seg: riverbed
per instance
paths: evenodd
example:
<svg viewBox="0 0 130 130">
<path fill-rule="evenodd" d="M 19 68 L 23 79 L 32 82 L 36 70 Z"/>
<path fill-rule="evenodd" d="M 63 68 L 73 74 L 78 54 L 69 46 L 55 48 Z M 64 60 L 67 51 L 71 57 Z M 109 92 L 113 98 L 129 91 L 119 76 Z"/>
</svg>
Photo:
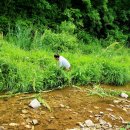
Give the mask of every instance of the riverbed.
<svg viewBox="0 0 130 130">
<path fill-rule="evenodd" d="M 34 93 L 30 94 L 20 94 L 13 97 L 0 99 L 0 126 L 1 130 L 24 130 L 28 129 L 33 130 L 71 130 L 69 129 L 78 130 L 83 129 L 83 127 L 89 130 L 90 129 L 95 129 L 100 130 L 104 129 L 113 130 L 119 129 L 123 127 L 126 127 L 130 121 L 130 99 L 128 98 L 122 98 L 119 96 L 115 97 L 117 98 L 109 97 L 102 97 L 95 95 L 89 95 L 87 87 L 81 87 L 80 89 L 77 87 L 67 87 L 65 88 L 56 90 L 48 92 L 45 92 L 41 93 L 41 96 L 51 108 L 51 111 L 44 106 L 42 106 L 36 109 L 30 108 L 29 103 L 35 98 L 31 98 L 32 95 L 36 95 Z M 115 86 L 101 85 L 102 88 L 125 91 L 130 91 L 130 86 L 128 85 L 124 87 L 119 86 Z M 87 123 L 85 127 L 85 121 L 88 121 L 87 120 L 91 121 L 95 125 L 91 127 L 87 127 Z M 101 121 L 105 122 L 110 125 L 109 126 L 105 128 L 102 123 Z M 35 119 L 35 123 L 33 122 Z"/>
</svg>

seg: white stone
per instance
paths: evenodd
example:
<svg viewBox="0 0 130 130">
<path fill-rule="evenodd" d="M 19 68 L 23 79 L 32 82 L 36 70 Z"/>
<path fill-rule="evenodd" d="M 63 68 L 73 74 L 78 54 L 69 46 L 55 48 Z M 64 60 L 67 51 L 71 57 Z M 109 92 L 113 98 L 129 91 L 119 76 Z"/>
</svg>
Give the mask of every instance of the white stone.
<svg viewBox="0 0 130 130">
<path fill-rule="evenodd" d="M 107 108 L 105 109 L 112 112 L 113 110 L 111 108 Z"/>
<path fill-rule="evenodd" d="M 34 119 L 32 121 L 33 125 L 37 125 L 38 124 L 38 120 Z"/>
<path fill-rule="evenodd" d="M 2 126 L 0 126 L 0 130 L 7 130 Z"/>
<path fill-rule="evenodd" d="M 36 108 L 40 107 L 41 106 L 40 102 L 36 99 L 33 99 L 29 105 L 30 106 L 35 109 Z"/>
<path fill-rule="evenodd" d="M 100 110 L 100 114 L 103 115 L 105 113 L 101 111 Z"/>
<path fill-rule="evenodd" d="M 32 120 L 29 118 L 27 118 L 26 121 L 26 123 L 30 124 L 31 122 L 32 124 Z"/>
<path fill-rule="evenodd" d="M 93 127 L 94 125 L 94 124 L 90 119 L 85 121 L 85 125 L 89 127 Z"/>
<path fill-rule="evenodd" d="M 16 123 L 10 123 L 9 126 L 18 126 L 20 124 Z"/>
<path fill-rule="evenodd" d="M 95 106 L 94 107 L 95 109 L 99 109 L 99 107 Z"/>
<path fill-rule="evenodd" d="M 61 105 L 60 103 L 60 107 L 63 108 L 66 106 L 62 104 Z"/>
<path fill-rule="evenodd" d="M 124 106 L 122 109 L 123 111 L 127 112 L 127 110 Z"/>
<path fill-rule="evenodd" d="M 110 122 L 107 123 L 107 124 L 110 129 L 112 126 Z"/>
<path fill-rule="evenodd" d="M 99 124 L 97 124 L 95 125 L 96 129 L 101 129 L 101 125 Z"/>
<path fill-rule="evenodd" d="M 128 95 L 125 93 L 121 93 L 121 95 L 120 96 L 124 98 L 128 98 Z"/>
<path fill-rule="evenodd" d="M 29 125 L 25 125 L 25 128 L 31 129 L 32 127 Z"/>
<path fill-rule="evenodd" d="M 102 119 L 99 120 L 99 121 L 101 125 L 107 124 L 105 123 L 107 122 Z"/>
<path fill-rule="evenodd" d="M 117 104 L 121 102 L 120 100 L 113 100 L 114 103 Z"/>
<path fill-rule="evenodd" d="M 22 112 L 23 114 L 27 114 L 29 112 L 27 110 L 23 109 Z"/>
</svg>

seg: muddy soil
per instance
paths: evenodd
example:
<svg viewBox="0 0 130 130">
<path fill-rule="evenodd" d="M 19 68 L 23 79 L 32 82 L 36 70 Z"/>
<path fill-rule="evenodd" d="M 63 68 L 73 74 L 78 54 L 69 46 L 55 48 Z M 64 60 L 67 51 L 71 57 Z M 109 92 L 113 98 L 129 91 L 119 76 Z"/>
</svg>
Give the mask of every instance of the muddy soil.
<svg viewBox="0 0 130 130">
<path fill-rule="evenodd" d="M 130 99 L 126 99 L 120 98 L 118 99 L 124 101 L 117 104 L 113 102 L 115 99 L 108 97 L 102 98 L 98 96 L 88 96 L 88 93 L 85 86 L 80 89 L 75 88 L 71 87 L 70 87 L 59 90 L 55 90 L 51 92 L 46 93 L 42 93 L 42 96 L 46 101 L 49 105 L 51 107 L 51 111 L 50 111 L 46 108 L 43 106 L 39 107 L 38 109 L 34 109 L 28 106 L 32 99 L 25 99 L 25 97 L 30 97 L 35 94 L 21 94 L 14 97 L 2 99 L 0 99 L 0 130 L 4 129 L 9 130 L 29 130 L 27 129 L 34 130 L 63 130 L 70 129 L 78 127 L 79 123 L 77 122 L 84 122 L 84 121 L 89 119 L 96 123 L 98 122 L 97 116 L 101 111 L 105 115 L 103 115 L 102 119 L 108 122 L 113 126 L 120 128 L 125 124 L 122 123 L 122 119 L 125 121 L 129 122 L 130 120 Z M 36 119 L 37 123 L 33 124 L 31 120 Z M 114 119 L 109 116 L 112 115 L 117 118 Z M 122 106 L 127 106 L 127 109 L 123 109 Z M 126 87 L 128 92 L 129 90 L 130 92 L 130 88 Z M 123 86 L 122 90 L 126 90 Z M 111 87 L 106 86 L 109 88 Z M 121 90 L 121 86 L 120 89 Z"/>
</svg>

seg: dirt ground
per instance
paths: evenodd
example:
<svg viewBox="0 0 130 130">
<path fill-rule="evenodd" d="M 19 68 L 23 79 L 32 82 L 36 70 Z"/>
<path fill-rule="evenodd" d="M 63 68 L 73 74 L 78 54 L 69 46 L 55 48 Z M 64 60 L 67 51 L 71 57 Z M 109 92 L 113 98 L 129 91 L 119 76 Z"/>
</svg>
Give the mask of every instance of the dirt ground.
<svg viewBox="0 0 130 130">
<path fill-rule="evenodd" d="M 117 117 L 121 117 L 126 121 L 130 121 L 130 109 L 127 109 L 127 111 L 125 111 L 116 105 L 115 105 L 113 101 L 115 99 L 108 97 L 110 98 L 103 98 L 96 96 L 88 96 L 88 92 L 87 92 L 85 87 L 82 87 L 82 89 L 72 88 L 74 87 L 68 87 L 70 88 L 66 88 L 59 90 L 55 90 L 51 92 L 46 93 L 42 93 L 42 96 L 46 101 L 49 105 L 51 107 L 51 111 L 50 111 L 46 108 L 43 106 L 39 107 L 38 109 L 34 109 L 28 106 L 32 99 L 24 99 L 25 97 L 29 97 L 35 94 L 21 94 L 14 97 L 2 99 L 0 99 L 0 130 L 4 129 L 11 130 L 24 130 L 29 129 L 34 130 L 64 130 L 73 128 L 77 127 L 78 123 L 76 122 L 83 122 L 88 119 L 91 119 L 95 124 L 97 121 L 95 115 L 100 113 L 101 112 L 105 113 L 103 118 L 104 120 L 109 122 L 113 125 L 120 126 L 121 128 L 122 124 L 121 120 L 117 119 L 113 120 L 106 115 L 112 114 Z M 30 122 L 34 119 L 35 119 L 39 122 L 35 125 Z M 130 105 L 130 103 L 128 102 L 123 105 Z M 113 109 L 111 110 L 108 109 Z"/>
</svg>

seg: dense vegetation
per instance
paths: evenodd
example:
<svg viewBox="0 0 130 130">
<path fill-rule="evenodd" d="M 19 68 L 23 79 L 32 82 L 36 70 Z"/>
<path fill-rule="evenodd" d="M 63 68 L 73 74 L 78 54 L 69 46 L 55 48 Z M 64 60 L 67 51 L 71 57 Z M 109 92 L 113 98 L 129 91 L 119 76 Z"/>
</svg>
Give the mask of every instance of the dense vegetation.
<svg viewBox="0 0 130 130">
<path fill-rule="evenodd" d="M 14 92 L 25 91 L 39 91 L 47 89 L 52 89 L 60 86 L 77 85 L 84 85 L 98 83 L 103 83 L 119 85 L 123 85 L 130 81 L 130 54 L 129 50 L 130 42 L 130 4 L 130 0 L 116 0 L 112 1 L 104 0 L 101 1 L 97 0 L 81 0 L 83 1 L 75 0 L 37 0 L 33 1 L 17 0 L 5 0 L 0 2 L 0 77 L 0 91 L 8 91 L 13 90 Z M 59 69 L 53 57 L 53 53 L 59 53 L 64 56 L 70 61 L 72 68 L 69 72 Z M 5 38 L 1 38 L 3 34 Z"/>
</svg>

